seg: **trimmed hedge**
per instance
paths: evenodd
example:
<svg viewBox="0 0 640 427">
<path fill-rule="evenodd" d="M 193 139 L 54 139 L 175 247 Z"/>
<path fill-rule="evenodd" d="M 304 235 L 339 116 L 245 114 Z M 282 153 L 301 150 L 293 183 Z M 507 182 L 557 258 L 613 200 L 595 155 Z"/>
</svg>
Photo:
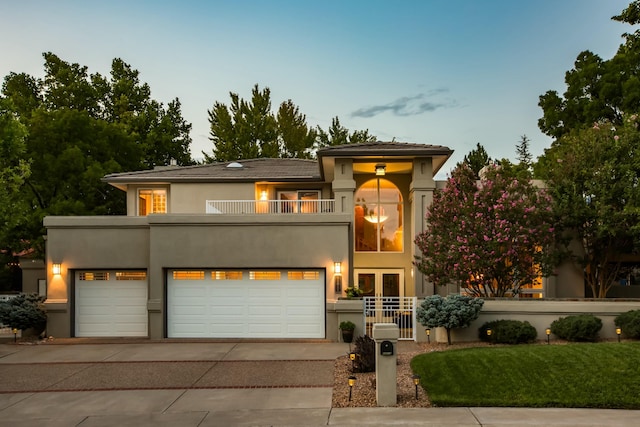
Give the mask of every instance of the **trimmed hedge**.
<svg viewBox="0 0 640 427">
<path fill-rule="evenodd" d="M 497 320 L 486 323 L 479 328 L 479 337 L 482 341 L 494 343 L 512 344 L 527 343 L 533 342 L 537 337 L 537 331 L 528 321 L 508 320 Z M 486 335 L 488 328 L 492 330 L 491 336 Z"/>
<path fill-rule="evenodd" d="M 552 333 L 558 337 L 570 341 L 586 341 L 593 342 L 598 339 L 598 334 L 602 327 L 602 323 L 601 319 L 589 314 L 582 315 L 578 315 L 570 316 L 553 321 L 550 328 Z"/>
<path fill-rule="evenodd" d="M 625 336 L 629 338 L 636 339 L 640 338 L 640 310 L 632 310 L 621 314 L 617 316 L 614 320 L 615 325 L 621 328 L 622 332 Z"/>
</svg>

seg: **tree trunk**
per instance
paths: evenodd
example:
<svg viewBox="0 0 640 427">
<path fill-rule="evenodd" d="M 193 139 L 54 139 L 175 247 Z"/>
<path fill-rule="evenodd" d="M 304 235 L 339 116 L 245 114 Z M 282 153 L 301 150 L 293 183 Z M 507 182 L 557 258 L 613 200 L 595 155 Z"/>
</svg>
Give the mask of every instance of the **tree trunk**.
<svg viewBox="0 0 640 427">
<path fill-rule="evenodd" d="M 447 339 L 448 345 L 451 345 L 451 330 L 450 328 L 446 328 L 447 335 Z"/>
</svg>

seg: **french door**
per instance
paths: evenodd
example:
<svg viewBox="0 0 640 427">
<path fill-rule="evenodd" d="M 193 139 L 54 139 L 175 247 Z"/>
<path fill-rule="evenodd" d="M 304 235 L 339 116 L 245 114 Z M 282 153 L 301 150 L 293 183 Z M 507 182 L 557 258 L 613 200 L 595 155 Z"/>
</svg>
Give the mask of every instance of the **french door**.
<svg viewBox="0 0 640 427">
<path fill-rule="evenodd" d="M 404 297 L 404 270 L 398 269 L 354 269 L 355 281 L 359 289 L 363 290 L 363 296 L 390 297 Z"/>
</svg>

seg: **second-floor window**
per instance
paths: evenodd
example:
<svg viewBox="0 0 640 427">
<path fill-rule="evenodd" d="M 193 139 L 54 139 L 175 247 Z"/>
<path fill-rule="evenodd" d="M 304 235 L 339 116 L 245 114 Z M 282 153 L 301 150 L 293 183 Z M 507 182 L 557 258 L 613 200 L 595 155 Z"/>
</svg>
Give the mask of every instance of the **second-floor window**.
<svg viewBox="0 0 640 427">
<path fill-rule="evenodd" d="M 366 182 L 355 192 L 355 250 L 362 252 L 403 252 L 403 202 L 401 193 L 395 185 L 386 179 L 376 178 Z"/>
<path fill-rule="evenodd" d="M 156 213 L 167 213 L 167 193 L 165 189 L 140 189 L 138 192 L 138 216 L 144 216 Z"/>
<path fill-rule="evenodd" d="M 279 203 L 281 212 L 288 213 L 309 213 L 318 212 L 318 206 L 317 202 L 320 198 L 320 192 L 316 190 L 293 190 L 291 191 L 279 191 L 278 194 Z"/>
</svg>

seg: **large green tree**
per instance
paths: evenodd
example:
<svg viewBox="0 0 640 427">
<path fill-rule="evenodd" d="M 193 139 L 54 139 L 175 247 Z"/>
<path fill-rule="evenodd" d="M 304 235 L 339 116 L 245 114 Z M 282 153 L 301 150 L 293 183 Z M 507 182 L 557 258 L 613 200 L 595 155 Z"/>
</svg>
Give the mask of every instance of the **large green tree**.
<svg viewBox="0 0 640 427">
<path fill-rule="evenodd" d="M 281 103 L 276 114 L 272 111 L 271 94 L 269 88 L 261 89 L 257 84 L 252 88 L 251 100 L 245 100 L 236 93 L 230 92 L 231 101 L 229 105 L 217 101 L 209 111 L 210 139 L 213 144 L 212 155 L 203 152 L 206 162 L 240 160 L 240 159 L 269 157 L 292 158 L 313 158 L 318 148 L 349 143 L 373 142 L 377 139 L 366 130 L 358 130 L 351 132 L 340 124 L 339 118 L 335 117 L 329 129 L 325 131 L 319 127 L 313 128 L 307 124 L 306 117 L 292 101 L 288 100 Z"/>
<path fill-rule="evenodd" d="M 640 31 L 630 34 L 622 34 L 625 40 L 612 59 L 604 60 L 593 52 L 586 50 L 580 53 L 575 60 L 574 68 L 566 72 L 565 81 L 567 88 L 562 96 L 556 91 L 551 90 L 540 96 L 539 105 L 543 111 L 543 116 L 538 123 L 541 130 L 548 135 L 557 138 L 569 133 L 578 128 L 590 127 L 595 123 L 610 122 L 616 125 L 621 124 L 624 113 L 636 113 L 640 108 L 640 39 Z M 630 24 L 638 24 L 639 1 L 634 1 L 619 15 L 611 19 Z"/>
<path fill-rule="evenodd" d="M 490 164 L 492 160 L 489 156 L 485 148 L 479 143 L 477 143 L 476 148 L 472 150 L 464 157 L 463 161 L 458 163 L 457 166 L 458 167 L 462 166 L 462 164 L 466 164 L 474 173 L 476 177 L 479 177 L 479 173 L 481 169 Z"/>
<path fill-rule="evenodd" d="M 136 170 L 168 164 L 170 159 L 176 159 L 178 164 L 193 164 L 189 151 L 191 125 L 183 119 L 179 100 L 175 99 L 166 106 L 152 98 L 149 86 L 139 81 L 139 73 L 121 60 L 113 59 L 110 77 L 89 73 L 87 67 L 65 61 L 51 53 L 44 53 L 44 77 L 39 78 L 23 73 L 11 73 L 4 78 L 1 100 L 7 104 L 26 131 L 24 158 L 31 160 L 31 175 L 25 178 L 21 194 L 29 208 L 22 225 L 13 229 L 14 239 L 5 239 L 0 244 L 4 250 L 13 249 L 20 242 L 28 244 L 39 252 L 43 250 L 42 218 L 47 215 L 74 215 L 123 214 L 125 210 L 124 196 L 121 192 L 102 182 L 100 178 L 109 173 Z"/>
<path fill-rule="evenodd" d="M 429 206 L 426 217 L 427 228 L 415 237 L 415 242 L 422 254 L 414 261 L 418 269 L 435 285 L 459 284 L 471 295 L 479 297 L 501 297 L 517 294 L 523 286 L 534 283 L 539 277 L 550 275 L 557 259 L 551 201 L 545 191 L 534 186 L 529 179 L 515 176 L 496 166 L 489 167 L 479 181 L 471 169 L 464 163 L 455 168 L 445 188 L 434 193 L 433 203 Z"/>
<path fill-rule="evenodd" d="M 568 237 L 573 237 L 573 259 L 577 268 L 584 273 L 586 283 L 594 297 L 605 298 L 609 290 L 616 282 L 624 262 L 631 254 L 637 254 L 640 249 L 640 136 L 638 130 L 638 115 L 630 115 L 619 126 L 608 122 L 585 129 L 579 129 L 555 141 L 539 160 L 544 166 L 545 178 L 555 202 L 554 208 L 559 219 L 558 225 Z"/>
</svg>

